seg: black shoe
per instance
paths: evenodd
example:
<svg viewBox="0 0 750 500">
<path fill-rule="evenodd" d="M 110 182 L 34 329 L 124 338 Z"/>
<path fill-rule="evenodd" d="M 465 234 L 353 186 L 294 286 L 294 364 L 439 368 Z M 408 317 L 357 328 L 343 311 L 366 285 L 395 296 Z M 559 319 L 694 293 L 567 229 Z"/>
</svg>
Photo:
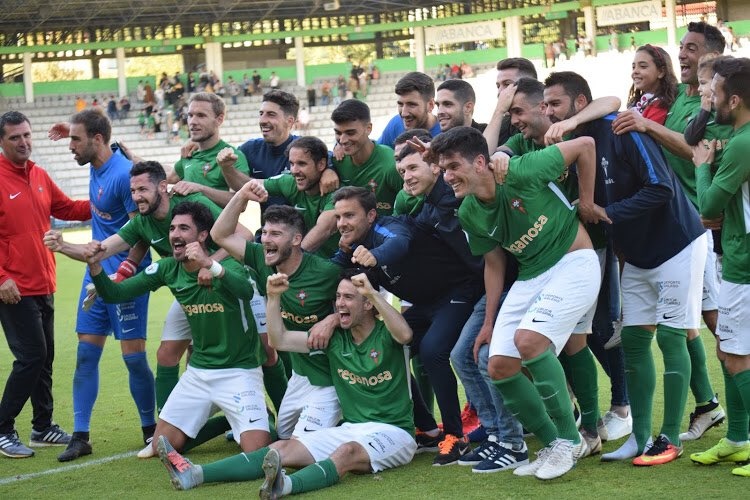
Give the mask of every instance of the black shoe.
<svg viewBox="0 0 750 500">
<path fill-rule="evenodd" d="M 142 427 L 142 432 L 144 445 L 148 445 L 152 443 L 156 425 L 152 423 L 152 425 Z"/>
<path fill-rule="evenodd" d="M 460 437 L 450 434 L 446 434 L 445 438 L 439 445 L 439 454 L 433 459 L 433 466 L 443 466 L 455 464 L 458 462 L 461 457 L 468 453 L 470 449 L 468 441 L 465 437 Z"/>
<path fill-rule="evenodd" d="M 73 437 L 64 452 L 58 456 L 58 461 L 63 462 L 71 461 L 83 456 L 92 454 L 92 447 L 89 442 L 76 437 Z"/>
<path fill-rule="evenodd" d="M 438 451 L 438 447 L 439 443 L 445 439 L 445 433 L 441 430 L 437 435 L 433 437 L 421 431 L 417 431 L 415 439 L 417 444 L 417 448 L 416 453 L 420 453 L 433 452 Z"/>
</svg>

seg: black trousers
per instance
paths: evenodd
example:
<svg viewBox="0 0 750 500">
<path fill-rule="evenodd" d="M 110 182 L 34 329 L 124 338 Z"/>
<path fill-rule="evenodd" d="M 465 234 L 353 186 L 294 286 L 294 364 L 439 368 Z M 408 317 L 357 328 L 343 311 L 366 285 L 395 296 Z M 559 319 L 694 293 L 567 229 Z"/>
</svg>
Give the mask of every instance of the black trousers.
<svg viewBox="0 0 750 500">
<path fill-rule="evenodd" d="M 8 304 L 0 303 L 0 319 L 9 348 L 15 359 L 0 404 L 0 433 L 8 433 L 13 431 L 16 418 L 30 398 L 33 412 L 32 424 L 35 429 L 44 430 L 51 424 L 53 409 L 52 384 L 52 369 L 54 357 L 54 295 L 24 296 L 18 304 Z"/>
</svg>

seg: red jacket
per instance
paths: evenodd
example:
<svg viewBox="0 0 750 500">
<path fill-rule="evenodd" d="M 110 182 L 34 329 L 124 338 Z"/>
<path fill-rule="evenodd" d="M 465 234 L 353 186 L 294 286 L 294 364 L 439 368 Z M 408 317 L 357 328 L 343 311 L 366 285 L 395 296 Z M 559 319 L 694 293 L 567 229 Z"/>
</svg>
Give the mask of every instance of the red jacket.
<svg viewBox="0 0 750 500">
<path fill-rule="evenodd" d="M 43 235 L 50 227 L 50 216 L 65 220 L 74 220 L 85 221 L 91 218 L 90 205 L 88 200 L 75 201 L 66 196 L 43 169 L 29 160 L 25 169 L 21 169 L 12 164 L 4 155 L 0 154 L 0 285 L 8 279 L 14 279 L 21 296 L 46 295 L 54 293 L 56 289 L 56 272 L 54 255 L 43 243 Z"/>
</svg>

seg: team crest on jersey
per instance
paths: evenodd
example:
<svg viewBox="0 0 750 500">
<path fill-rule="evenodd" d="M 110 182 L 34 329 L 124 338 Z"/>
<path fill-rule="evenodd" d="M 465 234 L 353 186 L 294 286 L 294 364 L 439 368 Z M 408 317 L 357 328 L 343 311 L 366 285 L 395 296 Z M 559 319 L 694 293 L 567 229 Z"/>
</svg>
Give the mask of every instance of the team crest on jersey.
<svg viewBox="0 0 750 500">
<path fill-rule="evenodd" d="M 296 295 L 296 299 L 297 297 L 299 301 L 301 306 L 304 306 L 305 299 L 307 298 L 307 295 L 305 291 L 304 290 L 300 290 Z"/>
<path fill-rule="evenodd" d="M 510 205 L 511 203 L 511 208 L 517 210 L 522 213 L 525 214 L 527 213 L 523 205 L 523 201 L 519 198 L 515 198 L 511 200 Z"/>
<path fill-rule="evenodd" d="M 375 349 L 371 349 L 369 356 L 373 360 L 376 365 L 379 364 L 379 357 L 380 353 L 378 353 Z"/>
<path fill-rule="evenodd" d="M 367 184 L 368 188 L 369 186 L 371 190 L 373 192 L 375 192 L 378 186 L 378 183 L 374 180 L 376 179 L 371 179 Z"/>
<path fill-rule="evenodd" d="M 206 177 L 211 168 L 211 164 L 209 163 L 205 163 L 202 168 L 204 178 L 205 177 Z"/>
<path fill-rule="evenodd" d="M 144 271 L 146 275 L 152 275 L 156 273 L 158 269 L 159 265 L 158 262 L 154 262 L 148 266 Z"/>
</svg>

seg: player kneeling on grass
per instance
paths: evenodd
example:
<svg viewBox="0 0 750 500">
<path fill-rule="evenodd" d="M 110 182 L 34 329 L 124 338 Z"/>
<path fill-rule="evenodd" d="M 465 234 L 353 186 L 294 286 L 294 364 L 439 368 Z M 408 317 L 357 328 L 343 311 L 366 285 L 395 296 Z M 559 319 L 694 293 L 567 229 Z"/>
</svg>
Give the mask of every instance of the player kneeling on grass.
<svg viewBox="0 0 750 500">
<path fill-rule="evenodd" d="M 165 436 L 180 450 L 196 435 L 208 419 L 214 405 L 222 410 L 230 424 L 235 437 L 244 451 L 252 451 L 268 444 L 270 439 L 261 365 L 265 360 L 265 353 L 260 344 L 250 303 L 253 293 L 246 269 L 230 256 L 218 263 L 207 256 L 206 242 L 214 221 L 209 208 L 197 202 L 183 202 L 174 207 L 169 232 L 172 255 L 155 262 L 135 276 L 120 283 L 113 283 L 103 271 L 97 254 L 105 249 L 99 244 L 90 244 L 85 254 L 97 292 L 105 302 L 121 302 L 166 285 L 184 310 L 193 335 L 193 352 L 187 369 L 170 395 L 160 414 L 154 437 Z M 210 287 L 198 285 L 198 271 L 208 268 L 214 278 Z"/>
<path fill-rule="evenodd" d="M 345 472 L 376 472 L 410 463 L 417 447 L 413 434 L 413 416 L 407 376 L 406 346 L 412 337 L 412 332 L 405 320 L 373 287 L 365 275 L 346 270 L 339 284 L 336 295 L 336 307 L 340 320 L 340 327 L 336 329 L 326 349 L 335 388 L 341 403 L 345 423 L 338 427 L 324 429 L 302 435 L 297 439 L 275 442 L 269 447 L 202 466 L 193 465 L 174 450 L 167 439 L 160 437 L 158 447 L 160 456 L 170 474 L 173 485 L 178 489 L 189 489 L 206 482 L 254 480 L 266 476 L 259 495 L 266 499 L 333 486 Z M 307 353 L 307 332 L 285 330 L 280 312 L 280 296 L 288 287 L 288 276 L 274 273 L 267 280 L 267 317 L 269 338 L 277 349 Z M 300 468 L 298 472 L 287 476 L 281 466 Z M 375 318 L 378 312 L 383 321 Z"/>
</svg>

